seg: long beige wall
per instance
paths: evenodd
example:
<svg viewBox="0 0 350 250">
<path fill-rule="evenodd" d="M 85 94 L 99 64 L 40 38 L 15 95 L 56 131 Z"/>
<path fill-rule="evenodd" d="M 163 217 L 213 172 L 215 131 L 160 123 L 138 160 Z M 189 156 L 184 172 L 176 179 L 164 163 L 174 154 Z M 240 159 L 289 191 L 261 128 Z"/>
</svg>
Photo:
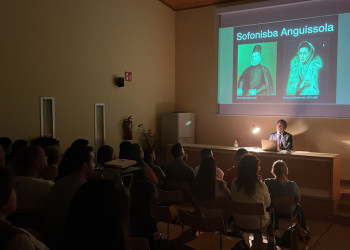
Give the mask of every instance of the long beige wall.
<svg viewBox="0 0 350 250">
<path fill-rule="evenodd" d="M 260 138 L 268 138 L 270 133 L 274 131 L 276 122 L 280 117 L 231 116 L 218 116 L 217 111 L 217 22 L 214 6 L 202 8 L 176 12 L 176 110 L 188 111 L 196 113 L 196 143 L 229 146 L 233 146 L 238 124 L 241 132 L 253 124 L 259 125 L 262 129 L 261 133 L 255 136 L 247 135 L 240 139 L 240 146 L 260 146 Z M 335 153 L 342 154 L 341 175 L 342 179 L 350 180 L 350 119 L 326 119 L 282 117 L 289 123 L 287 131 L 293 134 L 295 150 Z"/>
<path fill-rule="evenodd" d="M 174 111 L 175 93 L 175 12 L 157 0 L 62 0 L 58 1 L 46 0 L 21 1 L 17 0 L 0 0 L 0 97 L 1 109 L 0 136 L 7 136 L 14 140 L 23 138 L 28 140 L 40 135 L 39 96 L 54 96 L 56 103 L 56 135 L 65 149 L 75 138 L 86 138 L 94 146 L 94 103 L 105 103 L 106 143 L 115 147 L 122 141 L 122 122 L 128 115 L 133 115 L 135 139 L 137 135 L 137 124 L 143 123 L 146 128 L 157 129 L 160 113 Z M 133 72 L 133 83 L 126 82 L 124 88 L 119 88 L 113 84 L 112 78 L 114 74 L 123 76 L 125 71 Z"/>
</svg>

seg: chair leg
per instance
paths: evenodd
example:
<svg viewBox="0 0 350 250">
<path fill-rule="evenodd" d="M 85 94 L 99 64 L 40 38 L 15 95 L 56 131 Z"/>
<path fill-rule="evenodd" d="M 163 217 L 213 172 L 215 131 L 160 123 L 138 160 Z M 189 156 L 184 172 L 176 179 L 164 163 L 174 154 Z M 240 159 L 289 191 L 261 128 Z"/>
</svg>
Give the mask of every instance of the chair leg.
<svg viewBox="0 0 350 250">
<path fill-rule="evenodd" d="M 169 230 L 170 232 L 169 228 L 170 226 L 168 221 L 167 226 L 167 239 L 169 242 Z"/>
<path fill-rule="evenodd" d="M 254 238 L 253 240 L 251 249 L 254 250 L 259 250 L 263 249 L 263 241 L 262 234 L 257 233 L 259 234 L 254 234 Z"/>
<path fill-rule="evenodd" d="M 184 247 L 184 226 L 182 223 L 181 237 L 181 249 L 185 248 Z"/>
</svg>

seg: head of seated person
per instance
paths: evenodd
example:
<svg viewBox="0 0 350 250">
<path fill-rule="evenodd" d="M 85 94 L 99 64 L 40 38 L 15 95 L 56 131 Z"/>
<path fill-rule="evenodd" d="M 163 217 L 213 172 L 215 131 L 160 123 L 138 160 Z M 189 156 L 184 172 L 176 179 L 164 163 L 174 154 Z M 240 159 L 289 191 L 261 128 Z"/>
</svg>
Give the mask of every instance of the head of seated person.
<svg viewBox="0 0 350 250">
<path fill-rule="evenodd" d="M 61 160 L 62 156 L 60 145 L 60 141 L 54 138 L 48 137 L 39 137 L 31 141 L 31 145 L 37 145 L 43 148 L 45 151 L 47 158 L 48 167 L 42 173 L 42 178 L 50 180 L 54 180 L 57 175 L 57 171 L 60 160 Z"/>
<path fill-rule="evenodd" d="M 213 153 L 211 149 L 207 148 L 205 148 L 201 150 L 200 155 L 201 156 L 201 160 L 205 160 L 204 159 L 209 157 L 213 157 Z"/>
<path fill-rule="evenodd" d="M 153 166 L 154 162 L 156 158 L 156 156 L 154 148 L 150 147 L 143 149 L 144 153 L 144 160 L 149 166 Z"/>
<path fill-rule="evenodd" d="M 244 148 L 241 148 L 237 150 L 235 158 L 236 164 L 237 166 L 239 162 L 243 155 L 248 154 L 246 153 L 250 153 Z"/>
<path fill-rule="evenodd" d="M 28 146 L 28 142 L 25 140 L 20 139 L 13 142 L 15 143 L 12 144 L 11 157 L 13 158 L 17 157 L 20 150 L 25 147 Z"/>
<path fill-rule="evenodd" d="M 255 156 L 251 154 L 245 154 L 240 160 L 238 164 L 238 176 L 236 182 L 235 180 L 235 185 L 238 191 L 242 187 L 248 196 L 252 196 L 255 192 L 255 186 L 259 181 L 258 173 L 259 171 L 259 166 L 260 162 L 258 158 Z"/>
<path fill-rule="evenodd" d="M 143 159 L 144 157 L 144 153 L 141 145 L 137 143 L 133 143 L 130 147 L 130 149 L 129 156 L 130 160 L 134 160 L 137 161 L 138 164 L 142 165 L 146 164 L 145 163 Z"/>
<path fill-rule="evenodd" d="M 36 145 L 41 146 L 44 150 L 47 147 L 55 145 L 59 145 L 60 141 L 54 138 L 43 136 L 45 137 L 38 137 L 34 139 L 29 143 L 32 145 Z"/>
<path fill-rule="evenodd" d="M 93 150 L 93 148 L 89 146 L 75 146 L 67 149 L 63 156 L 60 164 L 58 169 L 58 173 L 55 182 L 69 174 L 75 175 L 83 178 L 87 178 L 93 176 L 95 164 L 95 160 Z"/>
<path fill-rule="evenodd" d="M 62 241 L 62 249 L 127 249 L 126 237 L 128 234 L 127 225 L 129 217 L 129 198 L 124 188 L 112 180 L 100 179 L 90 179 L 80 187 L 76 193 L 71 203 L 68 213 Z"/>
<path fill-rule="evenodd" d="M 174 159 L 177 159 L 184 160 L 185 154 L 184 150 L 181 144 L 182 143 L 178 143 L 174 144 L 171 148 L 171 152 Z"/>
<path fill-rule="evenodd" d="M 42 173 L 44 172 L 47 167 L 47 159 L 46 154 L 42 147 L 36 145 L 32 145 L 24 148 L 19 152 L 17 159 L 18 171 L 18 175 L 24 176 L 37 177 L 42 177 Z"/>
<path fill-rule="evenodd" d="M 120 143 L 119 148 L 120 150 L 119 155 L 119 159 L 130 159 L 130 150 L 131 150 L 130 148 L 132 144 L 130 141 L 124 141 Z"/>
<path fill-rule="evenodd" d="M 281 183 L 282 184 L 283 184 L 287 183 L 288 179 L 287 174 L 288 176 L 288 168 L 286 163 L 282 160 L 276 160 L 272 166 L 272 168 L 271 172 L 275 179 Z"/>
<path fill-rule="evenodd" d="M 88 146 L 89 144 L 88 140 L 84 139 L 80 139 L 82 138 L 74 140 L 72 144 L 71 143 L 71 147 L 80 146 Z"/>
<path fill-rule="evenodd" d="M 112 160 L 116 158 L 114 154 L 114 151 L 112 147 L 108 145 L 104 145 L 99 148 L 97 154 L 97 162 L 102 165 L 107 162 Z"/>
<path fill-rule="evenodd" d="M 60 141 L 54 138 L 46 137 L 39 137 L 31 141 L 31 145 L 37 145 L 43 148 L 44 149 L 47 156 L 47 160 L 49 165 L 53 165 L 53 164 L 57 165 L 60 161 L 61 158 Z"/>
<path fill-rule="evenodd" d="M 0 137 L 0 145 L 2 146 L 5 153 L 5 154 L 9 154 L 11 152 L 11 148 L 12 140 L 10 138 L 6 137 Z"/>
</svg>

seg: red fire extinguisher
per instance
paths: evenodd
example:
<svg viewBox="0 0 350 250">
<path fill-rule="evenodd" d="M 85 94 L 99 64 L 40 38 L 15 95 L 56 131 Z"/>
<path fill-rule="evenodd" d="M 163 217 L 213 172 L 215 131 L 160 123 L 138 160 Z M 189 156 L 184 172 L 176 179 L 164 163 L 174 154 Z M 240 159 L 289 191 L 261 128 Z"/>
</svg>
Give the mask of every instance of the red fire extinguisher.
<svg viewBox="0 0 350 250">
<path fill-rule="evenodd" d="M 123 121 L 123 139 L 126 140 L 131 140 L 133 139 L 132 130 L 132 120 L 131 122 L 132 116 L 129 116 L 128 118 Z"/>
</svg>

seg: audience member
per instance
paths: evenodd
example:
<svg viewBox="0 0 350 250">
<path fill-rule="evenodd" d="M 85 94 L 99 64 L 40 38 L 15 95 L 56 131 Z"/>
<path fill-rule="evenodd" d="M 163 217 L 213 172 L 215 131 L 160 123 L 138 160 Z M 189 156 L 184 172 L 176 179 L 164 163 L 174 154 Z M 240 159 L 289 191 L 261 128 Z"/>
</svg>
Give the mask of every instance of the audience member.
<svg viewBox="0 0 350 250">
<path fill-rule="evenodd" d="M 102 165 L 107 162 L 112 160 L 116 158 L 114 154 L 114 151 L 112 147 L 108 145 L 104 145 L 99 148 L 97 152 L 97 162 Z"/>
<path fill-rule="evenodd" d="M 8 164 L 14 172 L 16 172 L 18 171 L 17 166 L 17 162 L 16 160 L 19 153 L 21 149 L 22 149 L 28 146 L 28 142 L 20 139 L 21 140 L 17 140 L 12 144 L 12 148 L 11 153 L 10 155 Z"/>
<path fill-rule="evenodd" d="M 240 159 L 243 155 L 247 154 L 248 152 L 245 148 L 241 148 L 236 151 L 235 159 L 236 163 L 235 161 L 236 166 L 233 166 L 225 171 L 224 174 L 224 180 L 227 184 L 227 186 L 230 190 L 231 189 L 231 185 L 233 180 L 236 178 L 237 178 L 238 172 L 237 167 L 239 163 Z"/>
<path fill-rule="evenodd" d="M 88 178 L 94 174 L 95 158 L 94 160 L 93 148 L 89 146 L 75 146 L 70 148 L 66 151 L 64 156 L 65 160 L 65 172 L 66 174 L 53 185 L 49 193 L 48 211 L 46 215 L 48 223 L 47 234 L 48 232 L 47 238 L 52 249 L 57 245 L 57 241 L 62 229 L 63 224 L 65 220 L 68 209 L 72 199 L 79 187 L 86 182 Z"/>
<path fill-rule="evenodd" d="M 144 161 L 149 165 L 156 175 L 158 179 L 158 185 L 160 185 L 164 182 L 165 178 L 165 174 L 161 167 L 154 164 L 156 159 L 156 156 L 155 151 L 153 148 L 149 147 L 149 148 L 144 149 Z"/>
<path fill-rule="evenodd" d="M 47 167 L 47 159 L 44 151 L 40 146 L 32 145 L 24 148 L 20 151 L 17 158 L 18 170 L 17 176 L 15 178 L 18 199 L 17 204 L 17 210 L 10 220 L 17 226 L 29 226 L 37 228 L 41 226 L 42 219 L 42 214 L 45 209 L 46 204 L 49 192 L 54 183 L 49 180 L 45 180 L 40 177 L 40 173 Z"/>
<path fill-rule="evenodd" d="M 294 196 L 295 204 L 292 208 L 293 210 L 293 216 L 297 216 L 299 224 L 305 229 L 307 229 L 306 224 L 306 220 L 304 214 L 303 208 L 300 204 L 300 192 L 297 184 L 293 181 L 288 180 L 288 168 L 286 163 L 282 160 L 278 160 L 273 163 L 271 173 L 273 174 L 274 178 L 265 179 L 265 183 L 268 187 L 272 202 L 272 205 L 276 196 Z M 290 212 L 291 207 L 278 206 L 274 206 L 274 210 L 276 218 L 275 224 L 276 229 L 278 226 L 278 217 L 283 217 L 291 214 L 291 210 Z"/>
<path fill-rule="evenodd" d="M 42 137 L 38 137 L 32 140 L 31 140 L 30 144 L 32 145 L 36 145 L 42 147 L 45 151 L 45 148 L 54 145 L 59 145 L 60 142 L 56 139 L 51 137 L 44 136 Z"/>
<path fill-rule="evenodd" d="M 210 157 L 214 157 L 213 154 L 212 150 L 208 148 L 203 148 L 200 153 L 201 157 L 201 161 L 202 161 L 206 158 Z M 216 167 L 216 178 L 223 180 L 224 176 L 224 173 L 220 168 Z M 197 176 L 199 171 L 200 166 L 199 164 L 196 168 L 195 166 L 194 172 L 195 180 Z"/>
<path fill-rule="evenodd" d="M 168 165 L 167 165 L 165 169 L 166 179 L 167 180 L 171 181 L 186 182 L 192 183 L 194 180 L 194 172 L 193 168 L 185 164 L 185 160 L 187 160 L 187 155 L 184 150 L 181 144 L 177 143 L 172 146 L 171 150 L 173 158 L 174 158 L 172 162 Z"/>
<path fill-rule="evenodd" d="M 227 204 L 229 204 L 231 197 L 231 192 L 227 187 L 225 181 L 221 180 L 216 177 L 216 163 L 214 157 L 205 157 L 201 162 L 197 178 L 195 180 L 192 190 L 192 194 L 194 198 L 200 201 L 205 201 L 214 202 L 219 199 L 223 201 L 227 201 Z M 201 212 L 206 216 L 213 217 L 222 216 L 227 219 L 227 213 L 225 208 L 219 209 L 207 209 L 204 207 L 200 207 Z"/>
<path fill-rule="evenodd" d="M 64 153 L 60 162 L 58 166 L 57 174 L 55 179 L 53 180 L 56 182 L 61 179 L 68 174 L 70 170 L 69 167 L 69 162 L 72 157 L 73 152 L 74 154 L 74 149 L 73 147 L 69 147 Z"/>
<path fill-rule="evenodd" d="M 130 151 L 129 158 L 130 160 L 134 160 L 138 163 L 136 164 L 141 170 L 141 174 L 134 173 L 134 181 L 136 181 L 141 180 L 145 178 L 157 185 L 158 183 L 158 179 L 156 175 L 152 169 L 147 165 L 143 159 L 144 157 L 144 153 L 140 144 L 136 143 L 135 143 L 130 146 Z"/>
<path fill-rule="evenodd" d="M 265 208 L 270 207 L 271 202 L 267 186 L 262 182 L 258 179 L 259 165 L 260 163 L 258 158 L 250 153 L 243 155 L 238 164 L 238 174 L 237 179 L 232 182 L 231 191 L 233 201 L 248 203 L 263 203 Z M 259 216 L 252 216 L 233 214 L 234 221 L 239 227 L 256 229 L 260 229 L 260 221 Z M 265 213 L 262 217 L 262 227 L 267 226 L 270 222 L 270 213 L 265 209 Z"/>
<path fill-rule="evenodd" d="M 13 157 L 17 157 L 19 152 L 20 152 L 20 150 L 27 146 L 28 146 L 28 142 L 26 140 L 21 139 L 14 141 L 14 143 L 12 145 L 12 149 L 11 154 Z"/>
<path fill-rule="evenodd" d="M 120 151 L 119 155 L 119 159 L 128 159 L 130 158 L 129 153 L 130 155 L 130 151 L 131 149 L 130 148 L 132 144 L 130 141 L 124 141 L 120 143 L 119 147 Z"/>
<path fill-rule="evenodd" d="M 202 160 L 200 166 L 199 170 L 198 175 L 193 185 L 193 194 L 195 198 L 199 200 L 203 200 L 212 201 L 218 198 L 227 198 L 231 199 L 231 192 L 227 187 L 224 181 L 217 178 L 216 175 L 216 165 L 214 157 L 207 157 Z"/>
<path fill-rule="evenodd" d="M 5 153 L 2 146 L 0 144 L 0 166 L 4 166 L 5 164 Z"/>
<path fill-rule="evenodd" d="M 88 146 L 89 144 L 88 140 L 84 139 L 76 139 L 71 145 L 71 147 L 80 146 Z"/>
<path fill-rule="evenodd" d="M 10 155 L 11 151 L 11 147 L 12 141 L 10 138 L 6 137 L 0 137 L 0 145 L 2 146 L 5 153 L 5 162 L 7 165 Z"/>
<path fill-rule="evenodd" d="M 155 201 L 157 193 L 157 190 L 154 184 L 146 180 L 137 182 L 131 193 L 131 208 L 130 213 L 131 235 L 133 237 L 143 237 L 147 238 L 151 250 L 152 249 L 159 249 L 159 242 L 157 242 L 160 238 L 160 234 L 157 227 L 157 222 L 152 213 L 151 208 Z"/>
<path fill-rule="evenodd" d="M 112 180 L 96 179 L 94 180 L 89 180 L 78 189 L 72 201 L 68 212 L 61 244 L 60 249 L 65 250 L 74 250 L 78 249 L 91 250 L 101 249 L 106 250 L 114 250 L 118 249 L 123 250 L 127 249 L 128 222 L 129 216 L 129 198 L 124 188 L 116 186 Z"/>
<path fill-rule="evenodd" d="M 72 146 L 68 148 L 63 155 L 63 156 L 58 167 L 57 175 L 55 179 L 53 180 L 56 182 L 65 176 L 70 172 L 70 164 L 69 162 L 72 156 L 71 155 L 75 152 L 74 148 L 84 146 L 88 146 L 88 140 L 82 139 L 77 139 L 70 145 Z"/>
<path fill-rule="evenodd" d="M 45 151 L 47 158 L 48 163 L 48 167 L 41 174 L 43 178 L 49 180 L 53 180 L 56 178 L 58 171 L 58 166 L 60 162 L 61 158 L 61 154 L 60 143 L 57 139 L 49 137 L 39 137 L 31 141 L 31 145 L 37 145 L 43 148 Z"/>
<path fill-rule="evenodd" d="M 10 171 L 7 167 L 0 166 L 0 249 L 7 250 L 18 250 L 22 249 L 29 250 L 47 250 L 48 248 L 31 234 L 27 231 L 21 228 L 16 227 L 11 225 L 11 223 L 6 220 L 8 216 L 15 212 L 17 204 L 16 192 L 14 189 L 15 184 L 14 180 Z"/>
</svg>

